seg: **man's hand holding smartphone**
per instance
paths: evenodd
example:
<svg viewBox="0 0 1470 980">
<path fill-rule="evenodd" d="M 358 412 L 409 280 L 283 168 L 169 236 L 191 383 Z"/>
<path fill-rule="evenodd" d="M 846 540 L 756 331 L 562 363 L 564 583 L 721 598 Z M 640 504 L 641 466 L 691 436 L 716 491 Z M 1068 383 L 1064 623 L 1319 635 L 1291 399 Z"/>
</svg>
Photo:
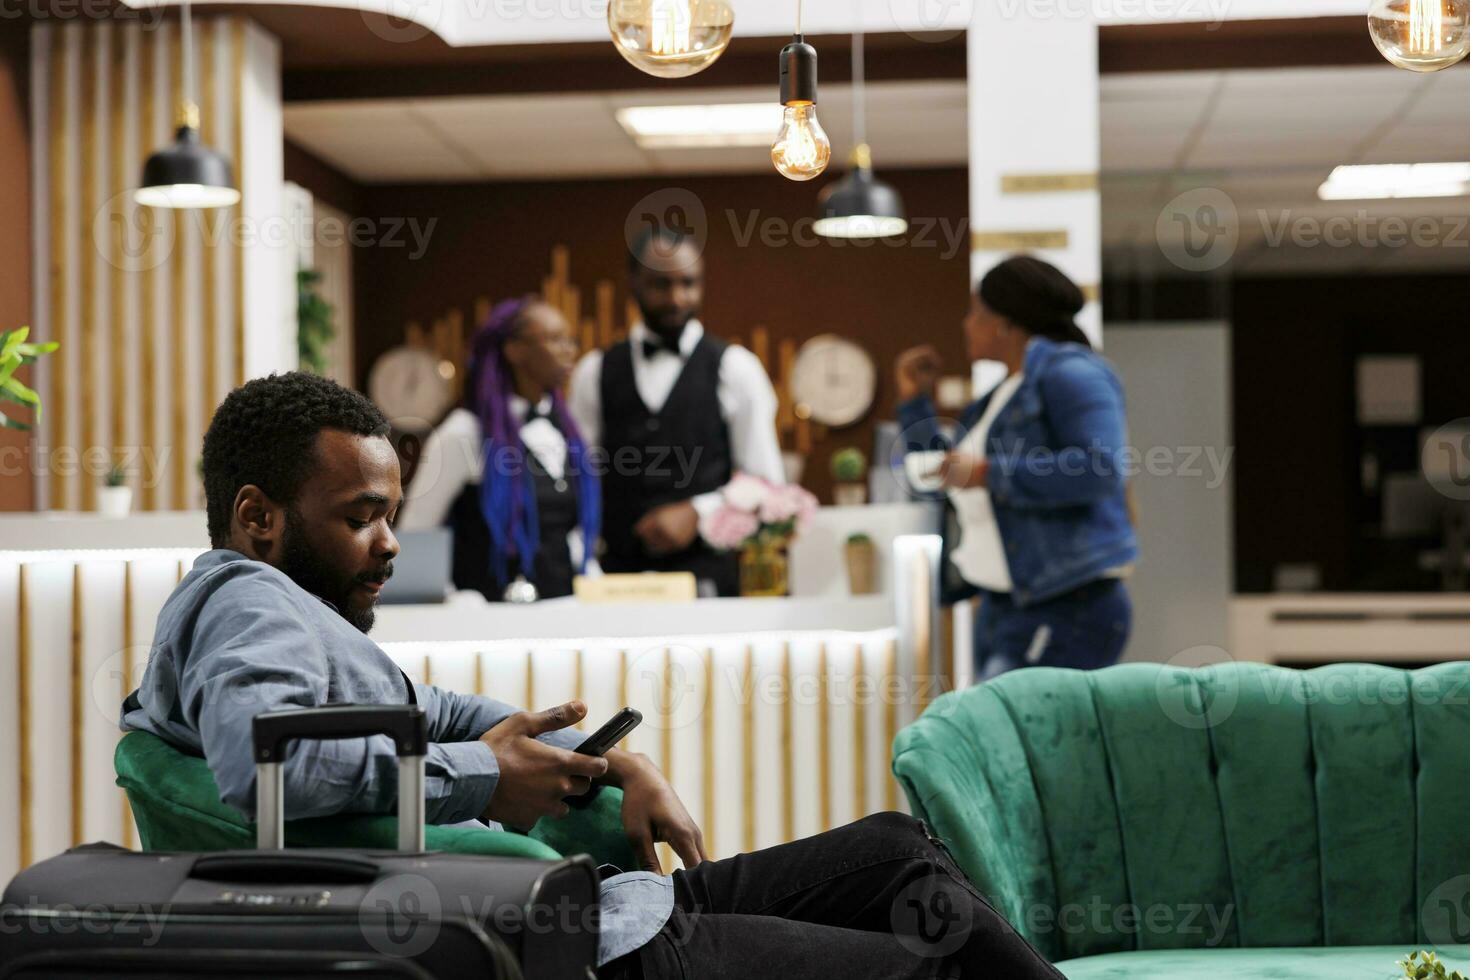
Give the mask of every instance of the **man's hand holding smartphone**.
<svg viewBox="0 0 1470 980">
<path fill-rule="evenodd" d="M 499 765 L 499 781 L 482 817 L 519 829 L 529 829 L 543 816 L 562 817 L 570 810 L 564 798 L 587 792 L 593 780 L 606 776 L 609 764 L 607 759 L 553 746 L 538 740 L 536 736 L 575 725 L 587 714 L 586 704 L 576 700 L 539 712 L 520 712 L 505 719 L 480 737 L 489 746 Z"/>
</svg>

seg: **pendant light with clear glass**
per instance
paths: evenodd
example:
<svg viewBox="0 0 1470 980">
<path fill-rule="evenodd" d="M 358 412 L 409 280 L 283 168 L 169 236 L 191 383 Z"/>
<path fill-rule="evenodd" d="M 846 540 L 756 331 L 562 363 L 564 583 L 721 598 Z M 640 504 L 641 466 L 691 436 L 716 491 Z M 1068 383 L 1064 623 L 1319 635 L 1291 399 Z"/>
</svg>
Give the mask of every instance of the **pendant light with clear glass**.
<svg viewBox="0 0 1470 980">
<path fill-rule="evenodd" d="M 855 147 L 851 159 L 852 169 L 846 176 L 824 188 L 818 198 L 819 215 L 812 230 L 825 237 L 853 239 L 879 238 L 903 234 L 908 229 L 901 198 L 891 186 L 876 179 L 872 174 L 871 151 L 865 139 L 865 89 L 864 36 L 859 30 L 853 37 L 852 63 Z"/>
<path fill-rule="evenodd" d="M 1373 0 L 1368 17 L 1370 35 L 1381 54 L 1395 66 L 1417 72 L 1433 72 L 1452 66 L 1470 55 L 1470 0 Z"/>
<path fill-rule="evenodd" d="M 778 172 L 789 179 L 800 181 L 811 180 L 823 172 L 830 161 L 831 151 L 830 141 L 817 118 L 817 53 L 814 47 L 804 41 L 801 22 L 801 0 L 797 0 L 796 30 L 792 42 L 785 46 L 780 53 L 779 76 L 780 102 L 784 105 L 782 123 L 771 149 L 772 160 Z"/>
<path fill-rule="evenodd" d="M 713 64 L 727 48 L 733 32 L 734 12 L 726 0 L 610 0 L 607 15 L 609 30 L 617 50 L 628 62 L 647 74 L 662 78 L 680 78 L 698 73 Z"/>
<path fill-rule="evenodd" d="M 199 131 L 199 108 L 191 99 L 193 88 L 193 42 L 189 2 L 181 4 L 180 28 L 182 37 L 182 94 L 174 143 L 152 154 L 145 163 L 140 187 L 134 193 L 134 199 L 139 205 L 168 208 L 215 208 L 232 206 L 240 200 L 240 193 L 234 186 L 230 163 L 226 158 L 201 142 Z"/>
</svg>

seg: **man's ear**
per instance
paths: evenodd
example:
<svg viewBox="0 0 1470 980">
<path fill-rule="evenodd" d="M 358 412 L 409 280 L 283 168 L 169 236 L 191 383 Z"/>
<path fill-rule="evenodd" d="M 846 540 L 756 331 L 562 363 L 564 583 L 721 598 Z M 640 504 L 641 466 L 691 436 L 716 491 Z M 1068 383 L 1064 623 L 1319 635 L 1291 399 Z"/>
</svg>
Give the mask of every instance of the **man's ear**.
<svg viewBox="0 0 1470 980">
<path fill-rule="evenodd" d="M 256 485 L 247 484 L 238 491 L 232 510 L 232 524 L 247 539 L 256 557 L 266 559 L 284 532 L 284 509 L 271 500 L 267 494 Z"/>
</svg>

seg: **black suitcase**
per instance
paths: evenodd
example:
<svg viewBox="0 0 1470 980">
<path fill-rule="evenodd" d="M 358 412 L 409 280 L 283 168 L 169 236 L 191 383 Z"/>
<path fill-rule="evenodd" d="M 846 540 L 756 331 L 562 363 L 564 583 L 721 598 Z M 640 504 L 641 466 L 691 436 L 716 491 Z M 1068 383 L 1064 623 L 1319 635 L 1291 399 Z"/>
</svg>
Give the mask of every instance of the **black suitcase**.
<svg viewBox="0 0 1470 980">
<path fill-rule="evenodd" d="M 479 980 L 588 980 L 596 977 L 598 888 L 597 870 L 588 856 L 552 861 L 423 852 L 424 711 L 419 707 L 346 705 L 263 714 L 255 719 L 259 851 L 207 853 L 138 853 L 101 843 L 79 847 L 28 868 L 11 881 L 0 904 L 0 980 L 220 977 L 312 978 L 349 975 L 356 980 L 434 980 L 463 977 Z M 281 849 L 284 835 L 281 766 L 289 739 L 354 737 L 382 733 L 394 738 L 399 756 L 399 851 Z"/>
</svg>

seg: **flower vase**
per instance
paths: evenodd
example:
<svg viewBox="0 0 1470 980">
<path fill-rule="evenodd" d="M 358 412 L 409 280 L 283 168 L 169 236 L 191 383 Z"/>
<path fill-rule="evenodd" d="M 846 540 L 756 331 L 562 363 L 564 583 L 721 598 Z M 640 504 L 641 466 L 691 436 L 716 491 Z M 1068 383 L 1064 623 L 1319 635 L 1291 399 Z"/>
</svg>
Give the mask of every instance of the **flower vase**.
<svg viewBox="0 0 1470 980">
<path fill-rule="evenodd" d="M 785 597 L 789 591 L 789 578 L 787 544 L 785 540 L 756 540 L 744 544 L 740 556 L 740 572 L 741 594 L 746 597 Z"/>
</svg>

